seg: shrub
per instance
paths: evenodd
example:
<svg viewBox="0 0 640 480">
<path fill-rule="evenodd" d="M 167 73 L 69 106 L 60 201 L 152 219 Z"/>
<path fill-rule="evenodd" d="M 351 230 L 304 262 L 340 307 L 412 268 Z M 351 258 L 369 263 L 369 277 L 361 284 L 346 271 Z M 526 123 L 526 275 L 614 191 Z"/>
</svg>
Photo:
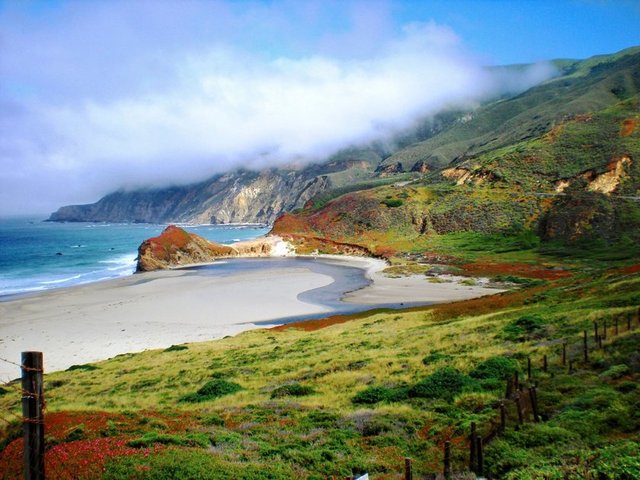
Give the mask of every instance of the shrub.
<svg viewBox="0 0 640 480">
<path fill-rule="evenodd" d="M 615 365 L 600 374 L 599 377 L 605 380 L 615 380 L 621 378 L 629 373 L 629 367 L 624 364 L 618 364 L 620 365 Z"/>
<path fill-rule="evenodd" d="M 526 315 L 512 321 L 504 327 L 503 332 L 506 339 L 514 341 L 522 341 L 537 337 L 543 332 L 545 325 L 545 321 L 538 315 L 533 314 L 531 315 Z"/>
<path fill-rule="evenodd" d="M 168 352 L 179 351 L 188 350 L 188 347 L 185 345 L 171 345 L 171 346 L 167 348 L 162 352 Z"/>
<path fill-rule="evenodd" d="M 66 371 L 82 370 L 89 371 L 97 370 L 99 368 L 91 364 L 84 364 L 82 365 L 73 365 L 69 367 Z"/>
<path fill-rule="evenodd" d="M 426 356 L 422 359 L 422 363 L 425 365 L 429 365 L 437 362 L 442 360 L 446 360 L 451 358 L 451 356 L 439 352 L 435 352 Z"/>
<path fill-rule="evenodd" d="M 315 391 L 311 387 L 299 384 L 300 383 L 292 383 L 294 384 L 284 385 L 277 388 L 272 391 L 271 396 L 272 399 L 285 397 L 286 396 L 292 396 L 299 397 L 313 394 Z"/>
<path fill-rule="evenodd" d="M 142 455 L 116 458 L 107 464 L 103 477 L 106 480 L 160 480 L 181 479 L 226 480 L 230 478 L 248 480 L 286 480 L 297 476 L 286 466 L 274 463 L 268 464 L 250 464 L 226 462 L 206 451 L 171 448 L 163 452 L 146 457 Z"/>
<path fill-rule="evenodd" d="M 369 405 L 381 402 L 388 402 L 401 401 L 408 398 L 408 389 L 405 387 L 400 387 L 392 388 L 380 386 L 371 386 L 357 393 L 352 399 L 352 403 L 357 404 Z"/>
<path fill-rule="evenodd" d="M 132 440 L 127 443 L 128 446 L 136 448 L 145 448 L 153 446 L 155 444 L 182 446 L 197 447 L 207 448 L 211 443 L 208 435 L 201 433 L 190 433 L 183 435 L 160 434 L 153 432 L 149 432 L 142 437 Z"/>
<path fill-rule="evenodd" d="M 480 363 L 475 369 L 470 372 L 470 376 L 477 379 L 491 379 L 506 380 L 514 375 L 514 372 L 519 370 L 518 362 L 514 359 L 502 356 L 495 356 L 487 359 Z"/>
<path fill-rule="evenodd" d="M 403 200 L 401 199 L 396 199 L 390 198 L 392 199 L 386 199 L 381 202 L 389 208 L 394 208 L 399 207 L 403 205 Z"/>
<path fill-rule="evenodd" d="M 631 441 L 625 441 L 606 447 L 598 451 L 596 459 L 590 473 L 594 474 L 594 478 L 605 478 L 615 480 L 635 479 L 640 478 L 640 443 Z"/>
<path fill-rule="evenodd" d="M 471 378 L 450 367 L 445 367 L 428 376 L 410 388 L 408 393 L 410 397 L 452 400 L 454 396 L 462 392 L 464 389 L 472 384 Z"/>
<path fill-rule="evenodd" d="M 186 395 L 180 399 L 184 402 L 200 402 L 218 398 L 222 396 L 234 393 L 242 389 L 242 387 L 236 383 L 227 381 L 223 379 L 216 379 L 208 382 L 195 393 Z"/>
</svg>

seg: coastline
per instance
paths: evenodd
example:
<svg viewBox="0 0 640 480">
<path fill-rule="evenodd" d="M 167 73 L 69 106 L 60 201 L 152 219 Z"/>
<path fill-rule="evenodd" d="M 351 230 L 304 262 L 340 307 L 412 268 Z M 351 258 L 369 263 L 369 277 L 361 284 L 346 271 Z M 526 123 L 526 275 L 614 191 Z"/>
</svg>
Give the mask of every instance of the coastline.
<svg viewBox="0 0 640 480">
<path fill-rule="evenodd" d="M 245 271 L 230 271 L 221 276 L 215 271 L 233 260 L 223 260 L 199 267 L 192 266 L 146 273 L 88 284 L 39 292 L 0 302 L 0 357 L 10 360 L 18 359 L 21 351 L 35 350 L 44 352 L 46 372 L 65 369 L 72 365 L 94 362 L 118 355 L 179 344 L 217 339 L 251 329 L 272 327 L 295 318 L 315 317 L 337 313 L 331 303 L 323 304 L 321 293 L 335 284 L 341 274 L 320 272 L 295 264 L 295 259 L 314 261 L 321 265 L 345 266 L 359 269 L 368 279 L 354 291 L 345 290 L 340 297 L 346 308 L 363 310 L 384 304 L 435 303 L 496 293 L 500 290 L 463 286 L 458 289 L 443 287 L 449 284 L 430 284 L 424 277 L 392 279 L 384 277 L 381 272 L 387 266 L 385 261 L 365 257 L 327 256 L 291 256 L 291 265 Z M 0 382 L 8 381 L 19 376 L 18 368 L 0 363 Z M 254 258 L 245 262 L 261 262 Z M 407 289 L 407 280 L 413 287 Z"/>
</svg>

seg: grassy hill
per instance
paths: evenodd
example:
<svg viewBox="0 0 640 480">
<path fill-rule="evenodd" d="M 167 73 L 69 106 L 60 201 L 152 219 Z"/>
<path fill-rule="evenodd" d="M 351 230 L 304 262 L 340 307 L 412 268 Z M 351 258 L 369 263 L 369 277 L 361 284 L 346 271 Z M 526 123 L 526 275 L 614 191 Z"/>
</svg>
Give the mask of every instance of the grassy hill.
<svg viewBox="0 0 640 480">
<path fill-rule="evenodd" d="M 640 409 L 640 362 L 636 353 L 640 335 L 640 266 L 615 269 L 580 271 L 496 296 L 409 311 L 377 312 L 251 332 L 227 339 L 129 355 L 46 375 L 48 468 L 55 478 L 247 478 L 340 478 L 366 470 L 376 479 L 402 478 L 404 456 L 413 457 L 415 475 L 440 472 L 444 441 L 451 441 L 454 471 L 465 471 L 468 463 L 467 439 L 471 423 L 476 421 L 480 434 L 486 435 L 499 417 L 496 408 L 505 391 L 505 381 L 517 370 L 526 386 L 527 357 L 532 359 L 542 421 L 534 424 L 530 411 L 523 426 L 516 429 L 515 411 L 510 407 L 506 432 L 485 448 L 486 470 L 496 478 L 636 478 L 640 471 Z M 4 427 L 0 463 L 1 478 L 20 478 L 19 421 Z M 19 386 L 6 384 L 0 402 L 4 418 L 19 417 Z M 609 336 L 600 350 L 592 340 L 593 322 L 609 325 Z M 590 360 L 582 361 L 581 331 L 589 331 Z M 561 361 L 562 342 L 567 342 L 573 373 Z M 549 371 L 542 372 L 542 355 L 548 355 Z"/>
<path fill-rule="evenodd" d="M 433 137 L 403 149 L 386 159 L 385 163 L 401 163 L 406 171 L 418 161 L 424 161 L 435 167 L 441 167 L 453 161 L 457 161 L 541 135 L 549 131 L 553 126 L 569 117 L 600 110 L 612 104 L 636 95 L 640 92 L 640 75 L 637 68 L 640 63 L 640 48 L 636 47 L 611 55 L 595 57 L 587 60 L 558 62 L 561 68 L 559 76 L 512 98 L 502 99 L 492 104 L 484 106 L 460 119 L 451 126 Z"/>
</svg>

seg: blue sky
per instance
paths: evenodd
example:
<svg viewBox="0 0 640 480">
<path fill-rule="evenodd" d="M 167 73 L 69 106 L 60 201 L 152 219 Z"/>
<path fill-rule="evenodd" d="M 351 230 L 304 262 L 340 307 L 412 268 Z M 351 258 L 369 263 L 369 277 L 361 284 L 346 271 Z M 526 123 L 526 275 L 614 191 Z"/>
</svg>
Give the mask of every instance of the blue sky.
<svg viewBox="0 0 640 480">
<path fill-rule="evenodd" d="M 112 0 L 0 1 L 0 213 L 50 212 L 62 204 L 92 202 L 115 189 L 191 182 L 239 166 L 254 168 L 322 159 L 344 146 L 386 136 L 410 125 L 417 119 L 449 106 L 470 106 L 493 95 L 523 90 L 555 74 L 545 60 L 556 58 L 584 58 L 640 45 L 640 3 L 636 1 L 576 0 L 538 1 L 458 0 L 441 1 L 309 0 L 238 1 L 224 0 Z M 483 65 L 538 62 L 528 70 L 508 77 L 487 73 Z"/>
</svg>

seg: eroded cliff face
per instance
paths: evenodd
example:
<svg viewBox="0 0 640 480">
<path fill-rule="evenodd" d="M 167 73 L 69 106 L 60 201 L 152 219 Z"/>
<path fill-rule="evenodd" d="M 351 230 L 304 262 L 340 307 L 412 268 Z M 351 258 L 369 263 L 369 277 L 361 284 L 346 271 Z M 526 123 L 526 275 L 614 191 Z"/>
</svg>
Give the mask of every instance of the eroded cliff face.
<svg viewBox="0 0 640 480">
<path fill-rule="evenodd" d="M 88 205 L 64 206 L 50 216 L 50 221 L 79 221 L 161 223 L 175 222 L 200 224 L 245 223 L 259 223 L 272 224 L 281 213 L 303 206 L 307 200 L 331 186 L 330 177 L 306 169 L 298 171 L 266 170 L 261 172 L 239 171 L 217 176 L 205 182 L 183 187 L 141 190 L 130 192 L 121 191 L 106 196 L 96 203 Z"/>
</svg>

